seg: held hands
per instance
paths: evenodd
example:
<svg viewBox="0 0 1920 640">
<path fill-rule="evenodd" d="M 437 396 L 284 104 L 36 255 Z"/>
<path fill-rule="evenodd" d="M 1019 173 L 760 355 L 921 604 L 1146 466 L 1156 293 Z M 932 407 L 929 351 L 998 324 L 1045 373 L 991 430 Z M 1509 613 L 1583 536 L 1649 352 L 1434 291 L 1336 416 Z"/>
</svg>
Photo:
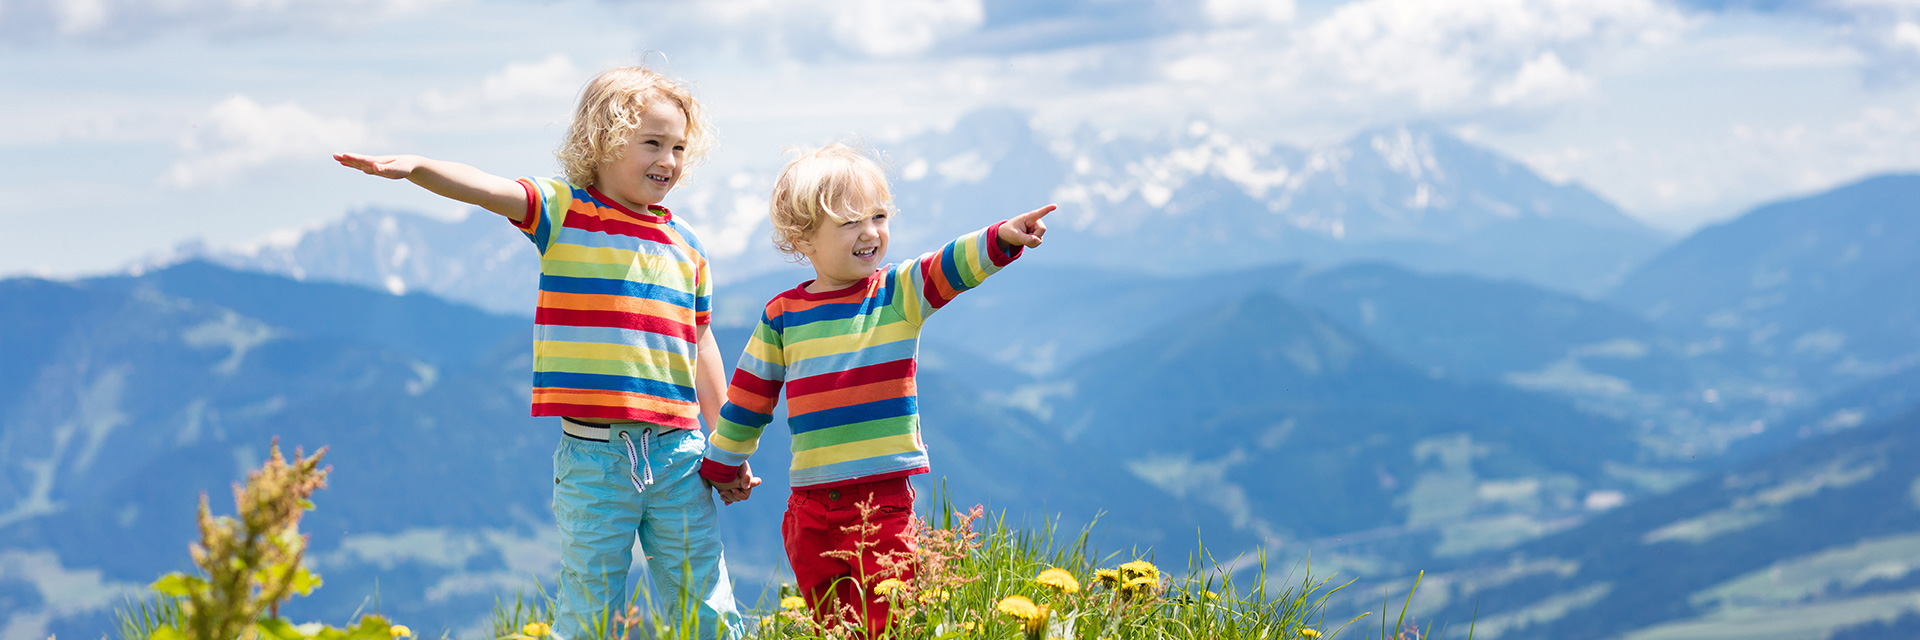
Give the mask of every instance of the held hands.
<svg viewBox="0 0 1920 640">
<path fill-rule="evenodd" d="M 998 228 L 998 240 L 1010 246 L 1037 247 L 1041 245 L 1046 228 L 1042 218 L 1058 207 L 1050 204 L 1041 208 L 1020 215 L 1010 219 Z"/>
<path fill-rule="evenodd" d="M 421 163 L 422 157 L 409 155 L 389 156 L 370 156 L 348 153 L 337 153 L 332 156 L 339 163 L 347 167 L 360 170 L 368 174 L 393 179 L 407 179 Z"/>
<path fill-rule="evenodd" d="M 752 475 L 749 463 L 743 462 L 738 474 L 734 481 L 726 483 L 710 483 L 718 492 L 724 503 L 729 505 L 750 498 L 753 488 L 761 484 L 762 480 Z"/>
</svg>

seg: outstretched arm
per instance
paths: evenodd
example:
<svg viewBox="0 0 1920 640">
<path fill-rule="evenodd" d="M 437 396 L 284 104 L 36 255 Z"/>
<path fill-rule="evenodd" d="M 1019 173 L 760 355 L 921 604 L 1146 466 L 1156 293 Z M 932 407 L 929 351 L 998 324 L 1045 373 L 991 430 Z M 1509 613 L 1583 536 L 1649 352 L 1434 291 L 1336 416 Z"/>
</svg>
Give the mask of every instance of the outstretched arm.
<svg viewBox="0 0 1920 640">
<path fill-rule="evenodd" d="M 936 251 L 896 266 L 895 281 L 899 286 L 899 293 L 888 303 L 898 306 L 907 321 L 917 326 L 959 294 L 973 288 L 1020 256 L 1025 248 L 1039 246 L 1047 229 L 1042 218 L 1055 209 L 1055 205 L 1047 205 L 958 238 Z"/>
<path fill-rule="evenodd" d="M 474 205 L 521 223 L 526 216 L 528 200 L 526 190 L 513 180 L 494 175 L 465 164 L 435 160 L 414 155 L 372 156 L 348 153 L 337 153 L 332 157 L 341 164 L 370 174 L 391 179 L 406 179 L 438 195 Z"/>
</svg>

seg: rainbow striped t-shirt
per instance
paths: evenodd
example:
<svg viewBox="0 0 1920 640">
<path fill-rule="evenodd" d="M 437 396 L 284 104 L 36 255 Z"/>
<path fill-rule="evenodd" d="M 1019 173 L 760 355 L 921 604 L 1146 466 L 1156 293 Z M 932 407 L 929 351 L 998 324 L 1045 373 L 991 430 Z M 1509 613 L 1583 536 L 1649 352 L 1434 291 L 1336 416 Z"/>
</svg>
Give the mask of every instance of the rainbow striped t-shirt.
<svg viewBox="0 0 1920 640">
<path fill-rule="evenodd" d="M 770 300 L 738 363 L 700 473 L 711 481 L 727 482 L 737 478 L 739 468 L 756 449 L 784 385 L 792 440 L 791 486 L 820 488 L 908 476 L 929 471 L 928 453 L 920 435 L 915 378 L 917 348 L 923 321 L 958 294 L 974 287 L 1020 255 L 1020 247 L 1003 247 L 997 238 L 999 223 L 958 239 L 911 262 L 883 267 L 860 283 L 843 289 L 816 293 L 805 291 L 805 283 Z"/>
<path fill-rule="evenodd" d="M 644 213 L 630 210 L 592 189 L 549 178 L 520 178 L 529 198 L 526 218 L 516 225 L 536 245 L 541 257 L 541 273 L 535 318 L 532 415 L 641 421 L 674 428 L 698 428 L 694 373 L 698 326 L 710 323 L 711 276 L 704 250 L 692 231 L 657 204 Z"/>
</svg>

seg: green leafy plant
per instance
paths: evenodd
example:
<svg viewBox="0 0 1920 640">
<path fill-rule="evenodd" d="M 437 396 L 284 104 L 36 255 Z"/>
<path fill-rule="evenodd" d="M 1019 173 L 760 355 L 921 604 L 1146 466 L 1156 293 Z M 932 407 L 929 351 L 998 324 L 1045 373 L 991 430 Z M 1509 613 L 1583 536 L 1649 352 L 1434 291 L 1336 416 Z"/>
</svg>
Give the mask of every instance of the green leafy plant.
<svg viewBox="0 0 1920 640">
<path fill-rule="evenodd" d="M 292 462 L 283 457 L 275 439 L 268 462 L 250 473 L 244 485 L 234 486 L 235 516 L 213 516 L 205 493 L 201 497 L 198 514 L 199 540 L 190 546 L 190 555 L 200 575 L 177 572 L 164 575 L 151 586 L 160 598 L 152 615 L 144 603 L 137 617 L 123 614 L 123 635 L 145 634 L 145 640 L 235 640 L 243 637 L 282 640 L 379 640 L 412 635 L 407 627 L 390 625 L 381 615 L 364 615 L 356 625 L 341 629 L 315 623 L 296 625 L 278 617 L 279 606 L 294 595 L 308 595 L 322 584 L 321 578 L 302 564 L 308 541 L 298 528 L 302 515 L 313 506 L 311 495 L 324 486 L 331 468 L 320 468 L 324 448 L 307 457 L 297 448 Z"/>
</svg>

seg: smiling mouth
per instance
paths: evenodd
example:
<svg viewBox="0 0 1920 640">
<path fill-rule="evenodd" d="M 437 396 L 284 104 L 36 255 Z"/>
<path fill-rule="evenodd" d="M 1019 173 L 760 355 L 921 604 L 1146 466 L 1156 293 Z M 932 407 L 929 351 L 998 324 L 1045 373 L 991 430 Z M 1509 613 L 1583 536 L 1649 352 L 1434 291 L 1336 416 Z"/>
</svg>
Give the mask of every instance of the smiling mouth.
<svg viewBox="0 0 1920 640">
<path fill-rule="evenodd" d="M 647 174 L 646 177 L 655 182 L 662 185 L 666 184 L 670 181 L 670 177 L 657 174 Z"/>
<path fill-rule="evenodd" d="M 877 247 L 870 247 L 870 248 L 854 251 L 853 255 L 862 259 L 867 259 L 873 257 L 877 252 Z"/>
</svg>

